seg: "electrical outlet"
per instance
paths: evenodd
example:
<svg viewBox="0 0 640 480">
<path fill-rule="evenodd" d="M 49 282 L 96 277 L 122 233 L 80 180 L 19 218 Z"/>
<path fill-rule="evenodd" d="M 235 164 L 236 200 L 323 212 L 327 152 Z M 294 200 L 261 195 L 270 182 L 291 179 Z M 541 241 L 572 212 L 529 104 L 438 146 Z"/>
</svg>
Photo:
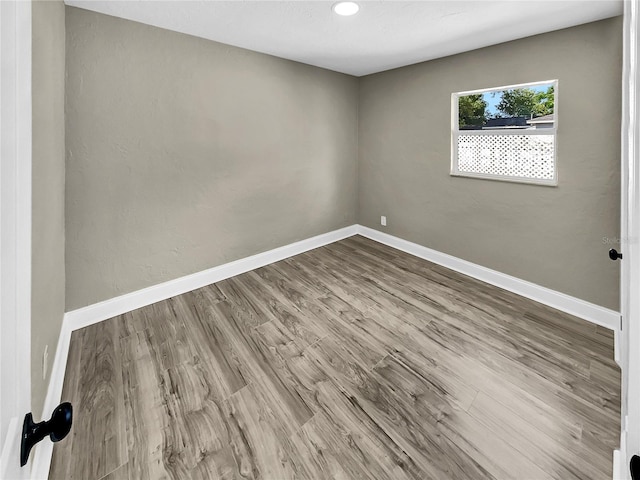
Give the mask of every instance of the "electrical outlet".
<svg viewBox="0 0 640 480">
<path fill-rule="evenodd" d="M 48 345 L 45 345 L 44 352 L 43 351 L 42 370 L 42 377 L 44 381 L 46 378 L 47 373 L 48 369 Z"/>
<path fill-rule="evenodd" d="M 380 222 L 382 226 L 386 226 L 387 224 L 387 220 L 386 216 L 381 216 L 381 218 Z"/>
</svg>

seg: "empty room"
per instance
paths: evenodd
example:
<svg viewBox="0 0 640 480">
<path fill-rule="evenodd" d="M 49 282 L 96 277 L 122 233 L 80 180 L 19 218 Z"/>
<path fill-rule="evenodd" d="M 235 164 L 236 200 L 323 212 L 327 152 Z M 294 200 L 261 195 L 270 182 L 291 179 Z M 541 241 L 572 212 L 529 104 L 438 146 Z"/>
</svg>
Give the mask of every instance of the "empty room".
<svg viewBox="0 0 640 480">
<path fill-rule="evenodd" d="M 8 0 L 0 2 L 0 147 L 0 282 L 1 478 L 110 480 L 165 479 L 560 479 L 640 479 L 640 182 L 639 6 L 633 0 L 227 1 Z"/>
</svg>

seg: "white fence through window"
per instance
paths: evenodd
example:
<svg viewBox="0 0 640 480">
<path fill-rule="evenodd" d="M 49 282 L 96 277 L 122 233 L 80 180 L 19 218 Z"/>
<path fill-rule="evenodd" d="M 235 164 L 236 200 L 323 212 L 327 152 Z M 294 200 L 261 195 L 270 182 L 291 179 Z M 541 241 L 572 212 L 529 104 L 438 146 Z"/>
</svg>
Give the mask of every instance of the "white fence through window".
<svg viewBox="0 0 640 480">
<path fill-rule="evenodd" d="M 502 134 L 480 135 L 459 133 L 457 140 L 458 170 L 460 174 L 468 173 L 492 175 L 542 180 L 554 180 L 555 174 L 554 135 Z"/>
</svg>

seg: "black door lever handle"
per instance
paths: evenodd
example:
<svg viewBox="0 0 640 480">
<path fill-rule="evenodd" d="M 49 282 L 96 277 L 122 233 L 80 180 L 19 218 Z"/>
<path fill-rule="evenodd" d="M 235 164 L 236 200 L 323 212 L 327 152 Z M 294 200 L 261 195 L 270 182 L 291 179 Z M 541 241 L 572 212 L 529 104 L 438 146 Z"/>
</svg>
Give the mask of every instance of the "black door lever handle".
<svg viewBox="0 0 640 480">
<path fill-rule="evenodd" d="M 612 260 L 622 259 L 623 257 L 622 253 L 618 253 L 616 249 L 610 249 L 608 253 L 609 253 L 609 258 Z"/>
</svg>

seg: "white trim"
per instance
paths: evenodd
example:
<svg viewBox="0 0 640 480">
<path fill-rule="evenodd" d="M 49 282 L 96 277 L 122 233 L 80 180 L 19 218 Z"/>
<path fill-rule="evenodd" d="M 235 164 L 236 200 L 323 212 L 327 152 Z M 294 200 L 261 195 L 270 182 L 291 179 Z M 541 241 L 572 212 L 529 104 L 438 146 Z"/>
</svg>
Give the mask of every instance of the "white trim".
<svg viewBox="0 0 640 480">
<path fill-rule="evenodd" d="M 620 452 L 619 448 L 613 451 L 613 480 L 626 480 L 622 476 Z"/>
<path fill-rule="evenodd" d="M 518 177 L 502 175 L 488 174 L 469 172 L 452 171 L 449 175 L 453 177 L 481 179 L 485 180 L 534 185 L 549 187 L 557 187 L 558 183 L 557 178 L 553 180 L 546 180 L 523 177 Z"/>
<path fill-rule="evenodd" d="M 557 142 L 558 109 L 559 79 L 532 82 L 501 87 L 495 87 L 462 92 L 455 92 L 451 94 L 451 156 L 450 175 L 454 177 L 461 177 L 538 185 L 552 187 L 558 187 Z M 492 173 L 476 173 L 459 170 L 458 139 L 460 135 L 492 136 L 515 135 L 553 135 L 553 155 L 554 175 L 552 179 L 544 179 L 508 176 Z M 553 127 L 542 129 L 530 128 L 478 130 L 459 130 L 459 97 L 482 93 L 486 93 L 551 84 L 554 88 L 554 98 L 555 102 Z"/>
<path fill-rule="evenodd" d="M 42 417 L 47 418 L 61 399 L 70 341 L 72 332 L 107 319 L 258 268 L 343 239 L 358 234 L 397 249 L 427 260 L 566 312 L 605 327 L 617 330 L 619 322 L 619 313 L 466 261 L 364 226 L 355 224 L 347 227 L 225 264 L 203 271 L 72 311 L 65 313 L 58 343 Z M 44 441 L 35 452 L 31 479 L 47 479 L 53 451 L 53 443 Z"/>
<path fill-rule="evenodd" d="M 619 456 L 622 467 L 621 474 L 624 479 L 630 478 L 629 462 L 633 454 L 640 454 L 640 353 L 637 347 L 640 342 L 640 299 L 637 294 L 640 287 L 640 93 L 640 83 L 637 78 L 640 73 L 640 10 L 637 1 L 624 1 L 622 96 L 621 153 L 621 246 L 623 257 L 621 264 L 621 307 L 623 322 L 620 343 L 621 350 L 620 365 L 622 372 L 621 435 Z"/>
<path fill-rule="evenodd" d="M 0 473 L 3 478 L 27 478 L 29 466 L 21 468 L 19 464 L 19 441 L 23 417 L 31 408 L 31 373 L 30 368 L 31 340 L 31 190 L 32 109 L 31 92 L 31 2 L 12 1 L 0 1 L 0 119 L 0 203 L 1 207 L 0 230 L 0 361 L 0 410 L 3 415 L 0 441 L 2 446 L 3 454 L 0 458 Z"/>
<path fill-rule="evenodd" d="M 346 238 L 358 234 L 394 248 L 435 263 L 541 303 L 615 331 L 619 330 L 620 314 L 615 311 L 488 268 L 361 225 L 353 225 L 347 227 L 225 264 L 81 308 L 66 313 L 63 322 L 63 331 L 66 326 L 70 332 L 107 319 L 255 269 Z M 54 367 L 58 356 L 57 352 Z"/>
<path fill-rule="evenodd" d="M 7 431 L 6 438 L 2 449 L 2 453 L 0 459 L 0 479 L 9 478 L 11 474 L 9 471 L 11 464 L 16 464 L 19 462 L 20 454 L 21 425 L 20 418 L 14 416 L 10 421 Z"/>
<path fill-rule="evenodd" d="M 525 297 L 559 310 L 589 321 L 593 323 L 615 331 L 619 328 L 620 313 L 571 296 L 541 286 L 467 261 L 367 227 L 359 225 L 357 230 L 358 234 L 405 252 L 432 262 Z"/>
<path fill-rule="evenodd" d="M 620 448 L 613 451 L 613 480 L 628 480 L 630 477 L 630 469 L 626 460 L 626 426 L 624 420 L 621 424 Z"/>
<path fill-rule="evenodd" d="M 387 234 L 364 226 L 355 224 L 350 226 L 203 271 L 72 311 L 65 314 L 53 364 L 50 382 L 41 418 L 48 418 L 61 399 L 70 341 L 72 332 L 107 319 L 258 268 L 343 239 L 357 234 L 448 268 L 579 317 L 591 322 L 614 330 L 616 337 L 619 323 L 619 313 L 549 289 L 472 263 Z M 35 452 L 31 478 L 40 480 L 48 477 L 53 448 L 52 442 L 43 442 Z"/>
<path fill-rule="evenodd" d="M 51 414 L 61 401 L 63 387 L 72 330 L 69 326 L 65 315 L 59 336 L 56 352 L 52 368 L 47 392 L 42 413 L 40 419 L 46 419 L 50 418 Z M 48 479 L 54 446 L 53 442 L 45 441 L 39 444 L 32 454 L 33 458 L 30 478 L 36 480 L 44 480 Z"/>
<path fill-rule="evenodd" d="M 64 320 L 73 331 L 95 323 L 172 297 L 261 267 L 340 240 L 356 234 L 356 227 L 352 225 L 344 228 L 320 235 L 212 268 L 107 300 L 75 310 L 66 313 Z"/>
<path fill-rule="evenodd" d="M 521 128 L 503 129 L 500 127 L 488 127 L 488 129 L 478 130 L 458 130 L 456 133 L 464 135 L 477 136 L 495 136 L 523 135 L 534 136 L 551 135 L 556 133 L 555 128 L 538 129 L 526 128 Z"/>
<path fill-rule="evenodd" d="M 353 225 L 303 240 L 284 246 L 160 284 L 65 313 L 53 364 L 49 385 L 41 418 L 48 418 L 61 399 L 70 341 L 72 332 L 107 319 L 211 284 L 299 254 L 338 241 L 356 234 L 357 226 Z M 41 442 L 35 452 L 31 478 L 40 480 L 48 477 L 53 450 L 53 442 Z"/>
<path fill-rule="evenodd" d="M 480 89 L 472 90 L 468 91 L 456 92 L 457 96 L 465 96 L 482 93 L 488 93 L 501 91 L 506 90 L 525 88 L 535 86 L 543 86 L 551 84 L 557 84 L 557 78 L 552 80 L 548 80 L 532 82 L 510 85 Z"/>
</svg>

